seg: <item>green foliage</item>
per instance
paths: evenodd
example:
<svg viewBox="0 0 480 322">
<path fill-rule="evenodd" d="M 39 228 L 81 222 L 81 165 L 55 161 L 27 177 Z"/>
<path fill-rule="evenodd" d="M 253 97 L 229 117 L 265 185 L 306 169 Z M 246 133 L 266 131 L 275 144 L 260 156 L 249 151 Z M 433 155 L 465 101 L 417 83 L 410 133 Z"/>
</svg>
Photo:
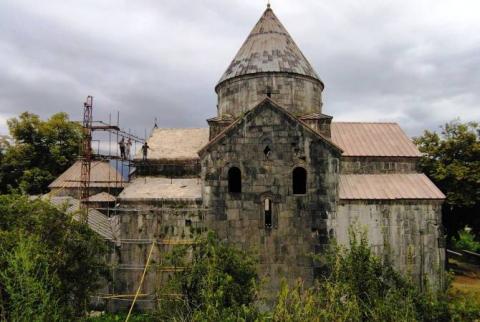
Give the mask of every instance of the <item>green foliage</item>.
<svg viewBox="0 0 480 322">
<path fill-rule="evenodd" d="M 349 249 L 334 245 L 325 258 L 327 273 L 311 288 L 304 288 L 300 281 L 290 287 L 284 282 L 271 318 L 275 321 L 393 321 L 473 321 L 480 318 L 480 306 L 465 299 L 453 299 L 443 292 L 434 292 L 430 291 L 420 292 L 412 283 L 395 272 L 388 263 L 384 263 L 372 254 L 367 241 L 364 235 L 358 236 L 352 234 Z"/>
<path fill-rule="evenodd" d="M 126 319 L 127 315 L 126 313 L 114 314 L 105 313 L 98 316 L 86 318 L 84 321 L 89 322 L 124 322 Z M 158 321 L 159 319 L 153 315 L 147 314 L 132 314 L 129 319 L 129 322 L 145 322 Z"/>
<path fill-rule="evenodd" d="M 14 280 L 25 281 L 27 296 L 31 290 L 38 290 L 39 294 L 46 301 L 41 308 L 55 303 L 58 312 L 64 318 L 82 315 L 85 311 L 91 294 L 98 288 L 98 283 L 101 278 L 106 276 L 107 271 L 104 256 L 107 251 L 106 244 L 86 225 L 73 220 L 71 216 L 60 211 L 51 205 L 38 199 L 32 200 L 25 196 L 15 195 L 1 195 L 0 201 L 0 271 L 5 273 L 0 276 L 0 285 L 1 295 L 0 300 L 7 315 L 16 314 L 14 310 L 16 303 L 22 303 L 22 293 L 17 294 L 15 288 L 8 287 Z M 28 301 L 36 301 L 35 297 L 30 297 Z"/>
<path fill-rule="evenodd" d="M 472 231 L 467 225 L 466 227 L 458 232 L 458 239 L 454 237 L 452 237 L 452 244 L 455 249 L 460 250 L 466 250 L 474 252 L 479 252 L 480 250 L 480 242 L 479 242 L 475 240 L 475 236 Z"/>
<path fill-rule="evenodd" d="M 8 120 L 9 131 L 14 141 L 14 145 L 3 144 L 4 148 L 1 154 L 0 163 L 0 193 L 6 193 L 14 189 L 20 189 L 23 193 L 38 194 L 46 192 L 49 183 L 72 164 L 78 156 L 82 135 L 82 127 L 77 123 L 70 121 L 66 113 L 57 113 L 46 121 L 41 120 L 37 115 L 25 112 L 18 117 Z"/>
<path fill-rule="evenodd" d="M 427 131 L 420 137 L 413 139 L 424 156 L 420 164 L 422 169 L 446 195 L 446 207 L 444 207 L 444 221 L 448 232 L 451 236 L 467 224 L 473 226 L 476 230 L 480 230 L 480 217 L 476 216 L 480 211 L 480 127 L 478 123 L 461 123 L 457 121 L 453 121 L 441 127 L 441 133 Z"/>
<path fill-rule="evenodd" d="M 257 287 L 256 282 L 258 277 L 255 269 L 256 263 L 252 256 L 218 240 L 213 233 L 209 232 L 206 236 L 199 237 L 193 247 L 189 248 L 184 247 L 176 249 L 170 256 L 170 263 L 176 267 L 183 267 L 184 269 L 174 275 L 170 283 L 170 287 L 162 289 L 165 295 L 159 307 L 158 313 L 162 320 L 221 321 L 252 321 L 260 315 L 253 304 L 257 298 Z M 172 298 L 171 294 L 179 294 Z"/>
<path fill-rule="evenodd" d="M 0 256 L 4 259 L 7 264 L 4 270 L 0 271 L 0 280 L 6 294 L 8 294 L 8 299 L 6 309 L 9 319 L 13 321 L 60 321 L 62 314 L 58 311 L 62 309 L 58 304 L 59 301 L 54 289 L 58 286 L 58 278 L 49 272 L 49 266 L 47 261 L 40 255 L 41 251 L 37 238 L 27 237 L 23 235 L 19 235 L 18 243 L 13 249 L 9 250 L 2 248 L 0 250 Z"/>
</svg>

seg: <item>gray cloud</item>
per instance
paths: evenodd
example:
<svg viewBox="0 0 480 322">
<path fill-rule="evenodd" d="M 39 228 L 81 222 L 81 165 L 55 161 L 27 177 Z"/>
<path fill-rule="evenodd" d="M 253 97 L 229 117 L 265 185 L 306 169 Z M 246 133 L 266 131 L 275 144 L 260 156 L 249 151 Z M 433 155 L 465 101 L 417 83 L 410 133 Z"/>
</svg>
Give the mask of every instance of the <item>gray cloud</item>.
<svg viewBox="0 0 480 322">
<path fill-rule="evenodd" d="M 0 5 L 0 133 L 6 132 L 5 119 L 27 109 L 44 117 L 58 111 L 66 111 L 75 119 L 80 119 L 82 104 L 87 95 L 95 96 L 95 117 L 107 120 L 110 112 L 116 119 L 116 111 L 120 112 L 122 126 L 141 135 L 152 126 L 155 116 L 162 127 L 206 126 L 205 119 L 216 114 L 214 86 L 264 9 L 264 4 L 256 0 L 155 1 L 151 0 L 130 1 L 104 0 L 67 1 L 53 0 L 40 4 L 32 0 L 3 0 Z M 417 1 L 411 0 L 396 2 L 340 0 L 333 2 L 304 0 L 295 2 L 273 1 L 273 8 L 326 84 L 324 111 L 338 120 L 399 122 L 410 135 L 417 135 L 425 128 L 436 129 L 438 125 L 457 117 L 467 120 L 480 120 L 480 20 L 475 16 L 480 10 L 480 2 L 473 0 Z"/>
</svg>

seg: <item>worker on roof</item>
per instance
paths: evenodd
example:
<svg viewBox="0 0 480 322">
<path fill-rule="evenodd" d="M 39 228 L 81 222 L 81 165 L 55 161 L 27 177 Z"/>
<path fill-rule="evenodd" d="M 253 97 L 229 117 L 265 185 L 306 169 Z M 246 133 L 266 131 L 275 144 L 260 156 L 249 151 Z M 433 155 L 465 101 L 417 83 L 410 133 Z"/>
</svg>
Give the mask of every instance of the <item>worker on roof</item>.
<svg viewBox="0 0 480 322">
<path fill-rule="evenodd" d="M 121 158 L 124 159 L 126 158 L 125 153 L 125 143 L 124 138 L 123 136 L 118 144 L 119 144 Z"/>
<path fill-rule="evenodd" d="M 143 157 L 143 161 L 146 161 L 147 159 L 148 149 L 152 149 L 148 146 L 147 142 L 145 142 L 142 147 Z"/>
<path fill-rule="evenodd" d="M 125 154 L 127 159 L 130 159 L 130 155 L 132 143 L 131 138 L 128 138 L 128 139 L 126 143 L 125 150 Z"/>
</svg>

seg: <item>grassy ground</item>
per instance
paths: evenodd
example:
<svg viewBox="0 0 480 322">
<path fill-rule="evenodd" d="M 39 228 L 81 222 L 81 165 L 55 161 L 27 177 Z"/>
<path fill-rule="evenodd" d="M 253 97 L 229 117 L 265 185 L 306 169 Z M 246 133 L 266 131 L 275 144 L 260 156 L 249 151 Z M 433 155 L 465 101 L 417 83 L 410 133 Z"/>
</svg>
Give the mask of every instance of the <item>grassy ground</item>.
<svg viewBox="0 0 480 322">
<path fill-rule="evenodd" d="M 453 296 L 458 294 L 462 295 L 469 295 L 477 299 L 477 302 L 480 303 L 480 265 L 476 265 L 471 263 L 463 262 L 459 261 L 455 259 L 449 259 L 449 266 L 455 274 L 451 289 L 450 291 Z"/>
</svg>

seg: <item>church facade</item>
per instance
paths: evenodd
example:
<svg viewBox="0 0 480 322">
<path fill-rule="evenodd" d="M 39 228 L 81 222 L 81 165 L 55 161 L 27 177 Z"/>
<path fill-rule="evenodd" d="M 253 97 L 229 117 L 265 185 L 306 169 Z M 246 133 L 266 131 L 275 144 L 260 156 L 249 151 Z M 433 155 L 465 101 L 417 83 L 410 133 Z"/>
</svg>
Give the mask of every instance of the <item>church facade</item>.
<svg viewBox="0 0 480 322">
<path fill-rule="evenodd" d="M 155 128 L 147 142 L 150 148 L 146 162 L 139 154 L 136 160 L 137 173 L 117 198 L 117 208 L 111 219 L 116 243 L 116 273 L 112 293 L 132 294 L 136 289 L 153 240 L 157 241 L 152 256 L 154 265 L 148 272 L 142 290 L 144 305 L 154 305 L 164 278 L 161 267 L 164 254 L 175 244 L 187 244 L 207 229 L 215 230 L 220 238 L 240 248 L 259 254 L 259 275 L 264 282 L 263 290 L 267 295 L 278 290 L 282 277 L 292 281 L 300 277 L 310 284 L 321 268 L 312 260 L 311 254 L 322 254 L 333 240 L 347 245 L 350 228 L 365 230 L 376 255 L 392 262 L 399 271 L 409 275 L 421 286 L 427 282 L 441 285 L 444 262 L 444 250 L 441 220 L 441 207 L 445 197 L 426 176 L 418 171 L 419 151 L 396 123 L 365 123 L 333 122 L 333 117 L 323 114 L 322 95 L 324 84 L 271 9 L 267 8 L 215 88 L 218 97 L 217 114 L 209 120 L 206 128 L 171 129 Z"/>
</svg>

